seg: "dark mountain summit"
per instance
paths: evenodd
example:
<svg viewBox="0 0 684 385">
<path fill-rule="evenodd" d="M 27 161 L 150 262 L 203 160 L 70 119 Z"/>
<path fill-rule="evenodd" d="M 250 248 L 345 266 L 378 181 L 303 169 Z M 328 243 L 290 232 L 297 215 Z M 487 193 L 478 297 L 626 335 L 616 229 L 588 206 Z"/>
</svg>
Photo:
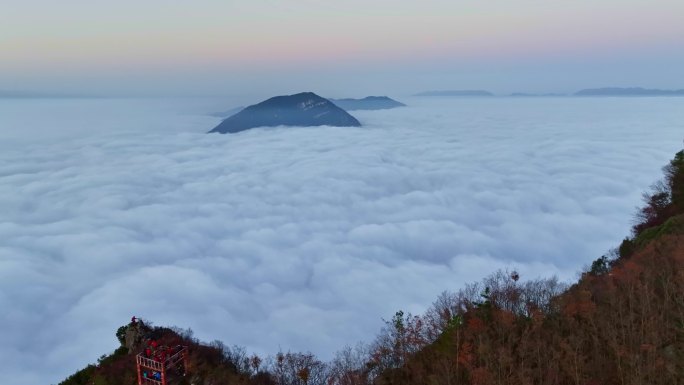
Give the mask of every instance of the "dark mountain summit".
<svg viewBox="0 0 684 385">
<path fill-rule="evenodd" d="M 354 99 L 350 98 L 342 99 L 330 99 L 333 103 L 347 111 L 360 110 L 376 110 L 389 109 L 401 107 L 405 107 L 406 105 L 402 103 L 385 96 L 369 96 L 362 99 Z"/>
<path fill-rule="evenodd" d="M 273 97 L 263 102 L 247 107 L 236 114 L 226 119 L 210 132 L 227 133 L 235 133 L 256 127 L 291 126 L 352 126 L 356 127 L 361 126 L 358 120 L 328 100 L 310 92 L 306 92 L 293 95 Z"/>
</svg>

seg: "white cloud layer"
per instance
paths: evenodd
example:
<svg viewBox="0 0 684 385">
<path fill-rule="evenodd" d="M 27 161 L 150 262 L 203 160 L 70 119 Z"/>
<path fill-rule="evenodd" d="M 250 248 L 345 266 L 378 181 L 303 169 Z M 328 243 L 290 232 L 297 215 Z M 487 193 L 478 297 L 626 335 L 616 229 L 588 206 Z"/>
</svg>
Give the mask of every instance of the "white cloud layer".
<svg viewBox="0 0 684 385">
<path fill-rule="evenodd" d="M 257 129 L 234 135 L 204 135 L 218 120 L 198 114 L 232 106 L 207 100 L 185 101 L 125 100 L 0 101 L 0 363 L 0 384 L 52 384 L 117 346 L 114 331 L 136 314 L 160 324 L 194 328 L 198 338 L 242 345 L 261 354 L 283 349 L 310 350 L 325 357 L 347 343 L 371 339 L 385 319 L 399 309 L 422 312 L 443 289 L 456 289 L 501 267 L 513 267 L 529 278 L 556 274 L 570 280 L 581 267 L 616 245 L 627 234 L 631 215 L 642 191 L 660 176 L 660 168 L 681 145 L 684 122 L 684 98 L 623 99 L 408 99 L 408 109 L 355 113 L 365 128 L 291 128 Z"/>
</svg>

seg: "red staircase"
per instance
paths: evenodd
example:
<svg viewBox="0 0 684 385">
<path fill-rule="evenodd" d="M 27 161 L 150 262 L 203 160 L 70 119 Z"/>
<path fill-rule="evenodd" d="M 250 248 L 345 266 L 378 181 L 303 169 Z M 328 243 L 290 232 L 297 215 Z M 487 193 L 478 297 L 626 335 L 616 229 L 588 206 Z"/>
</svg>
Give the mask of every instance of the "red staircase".
<svg viewBox="0 0 684 385">
<path fill-rule="evenodd" d="M 175 353 L 168 357 L 162 362 L 156 359 L 147 357 L 142 353 L 138 354 L 136 358 L 138 381 L 138 385 L 168 385 L 168 377 L 169 371 L 174 371 L 179 364 L 183 364 L 183 374 L 187 369 L 187 358 L 188 348 L 185 346 L 181 346 L 173 351 Z M 154 373 L 159 373 L 158 379 L 155 379 Z M 145 371 L 148 375 L 144 376 Z"/>
</svg>

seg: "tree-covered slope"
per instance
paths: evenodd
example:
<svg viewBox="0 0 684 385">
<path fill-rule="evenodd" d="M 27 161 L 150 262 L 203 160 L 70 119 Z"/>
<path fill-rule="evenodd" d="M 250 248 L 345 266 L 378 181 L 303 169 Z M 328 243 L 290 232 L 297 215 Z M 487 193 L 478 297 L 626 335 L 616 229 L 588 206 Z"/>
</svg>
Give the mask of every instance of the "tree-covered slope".
<svg viewBox="0 0 684 385">
<path fill-rule="evenodd" d="M 421 322 L 438 319 L 440 334 L 432 342 L 419 341 L 424 334 L 412 332 L 416 325 L 409 320 L 390 326 L 390 344 L 382 345 L 375 362 L 381 369 L 375 379 L 376 384 L 611 384 L 678 384 L 684 382 L 684 153 L 680 151 L 664 169 L 665 178 L 644 195 L 645 205 L 637 214 L 632 236 L 610 255 L 597 259 L 577 283 L 557 295 L 546 295 L 557 289 L 553 281 L 539 282 L 531 285 L 519 283 L 517 274 L 496 274 L 485 281 L 433 307 L 434 315 Z M 382 360 L 393 355 L 397 358 L 388 362 Z"/>
</svg>

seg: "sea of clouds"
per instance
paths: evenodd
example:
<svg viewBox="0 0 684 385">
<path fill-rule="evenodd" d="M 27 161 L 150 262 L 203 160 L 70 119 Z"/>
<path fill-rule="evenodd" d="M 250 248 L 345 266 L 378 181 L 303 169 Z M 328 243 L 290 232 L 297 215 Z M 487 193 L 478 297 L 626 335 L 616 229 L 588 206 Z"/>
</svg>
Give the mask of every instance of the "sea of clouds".
<svg viewBox="0 0 684 385">
<path fill-rule="evenodd" d="M 619 243 L 628 232 L 632 215 L 642 192 L 661 175 L 660 169 L 682 145 L 684 134 L 684 98 L 572 98 L 404 99 L 408 108 L 356 113 L 364 128 L 260 128 L 233 135 L 204 134 L 220 121 L 206 114 L 235 106 L 211 99 L 179 100 L 0 100 L 0 367 L 0 384 L 53 384 L 118 346 L 114 332 L 135 314 L 159 325 L 190 327 L 200 339 L 241 345 L 261 355 L 288 349 L 310 351 L 327 358 L 343 345 L 369 339 L 397 309 L 422 313 L 442 290 L 454 290 L 499 268 L 516 268 L 524 278 L 556 275 L 568 281 L 585 265 Z"/>
</svg>

